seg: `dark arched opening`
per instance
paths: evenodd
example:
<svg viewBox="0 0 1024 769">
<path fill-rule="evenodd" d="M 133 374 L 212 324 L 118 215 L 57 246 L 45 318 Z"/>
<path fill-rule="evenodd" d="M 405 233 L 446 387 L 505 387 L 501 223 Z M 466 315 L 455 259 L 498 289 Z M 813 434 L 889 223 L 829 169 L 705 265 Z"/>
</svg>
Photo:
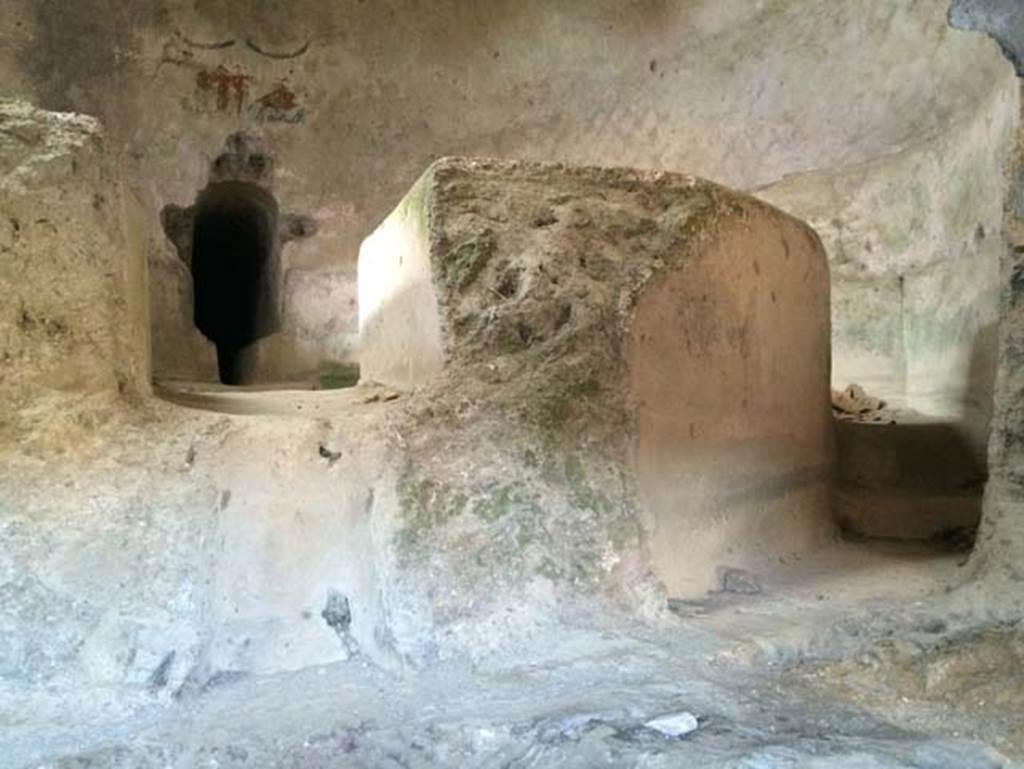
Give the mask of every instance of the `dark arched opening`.
<svg viewBox="0 0 1024 769">
<path fill-rule="evenodd" d="M 277 304 L 278 274 L 277 207 L 273 197 L 257 186 L 241 182 L 223 182 L 208 187 L 199 197 L 195 210 L 191 257 L 191 269 L 194 286 L 194 322 L 197 328 L 216 345 L 220 381 L 225 384 L 244 384 L 252 377 L 252 343 L 278 330 L 279 323 Z"/>
</svg>

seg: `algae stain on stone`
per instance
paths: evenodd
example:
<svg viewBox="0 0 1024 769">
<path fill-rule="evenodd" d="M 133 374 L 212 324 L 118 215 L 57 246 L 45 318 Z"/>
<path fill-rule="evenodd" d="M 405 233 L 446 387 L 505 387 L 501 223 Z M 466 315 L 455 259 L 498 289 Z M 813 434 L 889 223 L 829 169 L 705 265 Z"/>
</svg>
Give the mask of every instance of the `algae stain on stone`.
<svg viewBox="0 0 1024 769">
<path fill-rule="evenodd" d="M 594 376 L 569 381 L 563 388 L 551 393 L 540 402 L 539 409 L 539 417 L 542 424 L 549 426 L 560 426 L 566 423 L 572 416 L 575 409 L 581 404 L 596 398 L 602 393 L 602 386 L 599 380 Z"/>
<path fill-rule="evenodd" d="M 493 231 L 489 229 L 485 230 L 453 247 L 443 258 L 442 265 L 443 278 L 446 286 L 451 289 L 463 289 L 469 286 L 481 272 L 495 252 L 497 244 Z"/>
<path fill-rule="evenodd" d="M 450 486 L 442 482 L 429 479 L 416 479 L 407 473 L 399 481 L 397 489 L 399 506 L 404 526 L 398 534 L 398 547 L 407 552 L 417 545 L 432 530 L 440 527 L 450 520 L 462 514 L 467 507 L 468 497 L 462 492 L 453 490 Z"/>
<path fill-rule="evenodd" d="M 538 565 L 535 570 L 536 574 L 555 582 L 565 575 L 563 571 L 550 557 L 545 556 Z"/>
<path fill-rule="evenodd" d="M 612 514 L 615 510 L 615 506 L 605 494 L 595 489 L 588 481 L 582 461 L 576 454 L 571 454 L 566 457 L 564 467 L 565 479 L 568 485 L 569 498 L 570 502 L 575 508 L 601 514 Z"/>
<path fill-rule="evenodd" d="M 317 381 L 320 389 L 338 389 L 352 387 L 358 383 L 360 376 L 360 370 L 358 365 L 333 362 L 323 362 L 320 367 L 317 376 Z"/>
<path fill-rule="evenodd" d="M 508 515 L 512 511 L 514 504 L 518 503 L 513 486 L 503 485 L 498 487 L 492 492 L 485 496 L 476 500 L 473 504 L 472 509 L 473 514 L 486 521 L 496 521 Z"/>
<path fill-rule="evenodd" d="M 428 201 L 431 184 L 430 171 L 413 186 L 399 204 L 398 209 L 402 218 L 413 218 L 425 220 L 428 212 Z"/>
</svg>

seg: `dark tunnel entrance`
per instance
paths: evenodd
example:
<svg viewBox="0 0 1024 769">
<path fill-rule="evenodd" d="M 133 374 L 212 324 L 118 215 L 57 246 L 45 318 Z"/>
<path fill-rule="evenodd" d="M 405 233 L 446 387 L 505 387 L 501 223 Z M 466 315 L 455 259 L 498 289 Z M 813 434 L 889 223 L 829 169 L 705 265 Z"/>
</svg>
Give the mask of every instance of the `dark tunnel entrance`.
<svg viewBox="0 0 1024 769">
<path fill-rule="evenodd" d="M 277 206 L 272 196 L 257 186 L 241 182 L 223 182 L 208 187 L 199 197 L 195 210 L 191 255 L 191 269 L 194 287 L 194 324 L 216 347 L 220 382 L 231 385 L 245 384 L 252 378 L 253 343 L 277 330 L 279 325 L 277 306 L 278 275 Z"/>
</svg>

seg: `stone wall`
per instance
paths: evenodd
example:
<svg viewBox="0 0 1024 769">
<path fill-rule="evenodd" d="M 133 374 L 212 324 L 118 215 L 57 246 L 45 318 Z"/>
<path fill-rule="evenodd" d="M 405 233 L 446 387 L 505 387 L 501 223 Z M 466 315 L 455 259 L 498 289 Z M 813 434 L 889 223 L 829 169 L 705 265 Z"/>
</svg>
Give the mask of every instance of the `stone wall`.
<svg viewBox="0 0 1024 769">
<path fill-rule="evenodd" d="M 317 235 L 283 248 L 282 330 L 264 342 L 264 379 L 307 377 L 325 361 L 355 358 L 355 260 L 359 244 L 388 213 L 431 160 L 449 153 L 691 171 L 739 188 L 761 187 L 788 175 L 852 167 L 910 152 L 989 109 L 1009 70 L 991 41 L 947 29 L 945 0 L 900 6 L 880 0 L 854 5 L 823 1 L 752 4 L 743 0 L 666 3 L 601 1 L 580 9 L 543 2 L 412 3 L 294 2 L 285 9 L 258 3 L 87 0 L 70 8 L 50 1 L 12 0 L 0 22 L 0 85 L 45 106 L 97 114 L 125 149 L 125 164 L 147 216 L 146 238 L 151 266 L 154 338 L 180 340 L 157 351 L 157 376 L 210 378 L 210 353 L 190 330 L 189 278 L 158 222 L 165 205 L 190 206 L 229 135 L 241 130 L 262 136 L 275 160 L 273 187 L 281 208 L 317 221 Z M 840 343 L 838 363 L 846 366 L 846 350 L 878 360 L 888 357 L 891 339 L 883 328 L 865 350 Z M 814 199 L 802 209 L 793 195 L 793 214 L 816 221 L 849 220 L 839 199 L 834 217 Z M 874 270 L 889 262 L 892 237 L 861 258 Z M 930 233 L 911 227 L 912 248 L 927 248 Z M 859 316 L 836 317 L 841 343 Z"/>
<path fill-rule="evenodd" d="M 1007 69 L 976 114 L 950 123 L 943 133 L 866 164 L 798 175 L 758 190 L 758 194 L 782 208 L 802 212 L 821 235 L 829 253 L 832 276 L 833 384 L 837 391 L 856 384 L 886 404 L 885 414 L 858 424 L 846 420 L 837 424 L 840 473 L 835 507 L 843 526 L 856 535 L 903 539 L 967 538 L 979 520 L 992 406 L 1001 279 L 1003 201 L 1009 193 L 1005 175 L 1018 125 L 1019 98 L 1017 81 Z"/>
<path fill-rule="evenodd" d="M 118 168 L 105 151 L 106 140 L 96 120 L 78 115 L 44 112 L 20 101 L 0 100 L 0 292 L 4 298 L 0 319 L 0 384 L 6 399 L 20 401 L 50 390 L 74 392 L 110 390 L 127 394 L 149 390 L 149 367 L 145 256 L 141 239 L 141 218 L 135 202 L 122 184 Z"/>
<path fill-rule="evenodd" d="M 989 445 L 989 479 L 985 492 L 984 509 L 976 547 L 972 559 L 975 571 L 1000 580 L 1010 580 L 1011 588 L 1003 597 L 1012 601 L 1020 595 L 1019 584 L 1024 581 L 1024 131 L 1018 135 L 1017 153 L 1006 171 L 1014 192 L 1006 198 L 1004 235 L 1006 240 L 1000 272 L 1002 287 L 998 366 L 997 370 L 995 408 Z"/>
<path fill-rule="evenodd" d="M 1019 105 L 1016 78 L 1006 76 L 991 93 L 983 109 L 928 141 L 923 141 L 899 153 L 863 165 L 796 176 L 757 191 L 758 195 L 786 210 L 801 211 L 823 239 L 830 256 L 833 293 L 833 384 L 839 389 L 855 383 L 892 405 L 963 422 L 977 445 L 984 445 L 990 413 L 1000 277 L 1002 202 L 1008 192 L 1003 171 L 1009 160 L 1017 127 Z"/>
</svg>

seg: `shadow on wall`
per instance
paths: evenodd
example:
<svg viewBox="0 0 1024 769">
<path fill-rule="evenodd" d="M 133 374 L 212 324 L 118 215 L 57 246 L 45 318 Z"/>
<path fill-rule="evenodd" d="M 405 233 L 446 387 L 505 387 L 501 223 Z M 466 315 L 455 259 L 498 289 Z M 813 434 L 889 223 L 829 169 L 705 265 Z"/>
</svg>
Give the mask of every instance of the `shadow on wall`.
<svg viewBox="0 0 1024 769">
<path fill-rule="evenodd" d="M 981 452 L 987 451 L 987 441 L 993 408 L 993 402 L 998 361 L 998 323 L 990 323 L 978 328 L 972 346 L 966 381 L 968 407 L 975 411 L 981 424 Z"/>
<path fill-rule="evenodd" d="M 840 421 L 837 425 L 837 448 L 839 459 L 835 500 L 837 519 L 842 530 L 850 536 L 905 540 L 955 540 L 970 543 L 980 518 L 982 493 L 986 477 L 985 461 L 959 424 L 943 421 L 925 421 L 905 423 Z"/>
<path fill-rule="evenodd" d="M 953 0 L 949 12 L 949 24 L 956 29 L 982 32 L 989 35 L 998 42 L 1007 57 L 1014 65 L 1019 76 L 1024 77 L 1024 5 L 1018 0 Z"/>
<path fill-rule="evenodd" d="M 987 449 L 996 367 L 996 323 L 979 327 L 973 342 L 965 382 L 966 393 L 960 405 L 964 412 L 961 416 L 933 417 L 883 410 L 837 421 L 838 467 L 835 500 L 837 520 L 847 536 L 907 540 L 930 540 L 961 548 L 971 546 L 981 515 L 982 497 L 987 477 Z"/>
</svg>

